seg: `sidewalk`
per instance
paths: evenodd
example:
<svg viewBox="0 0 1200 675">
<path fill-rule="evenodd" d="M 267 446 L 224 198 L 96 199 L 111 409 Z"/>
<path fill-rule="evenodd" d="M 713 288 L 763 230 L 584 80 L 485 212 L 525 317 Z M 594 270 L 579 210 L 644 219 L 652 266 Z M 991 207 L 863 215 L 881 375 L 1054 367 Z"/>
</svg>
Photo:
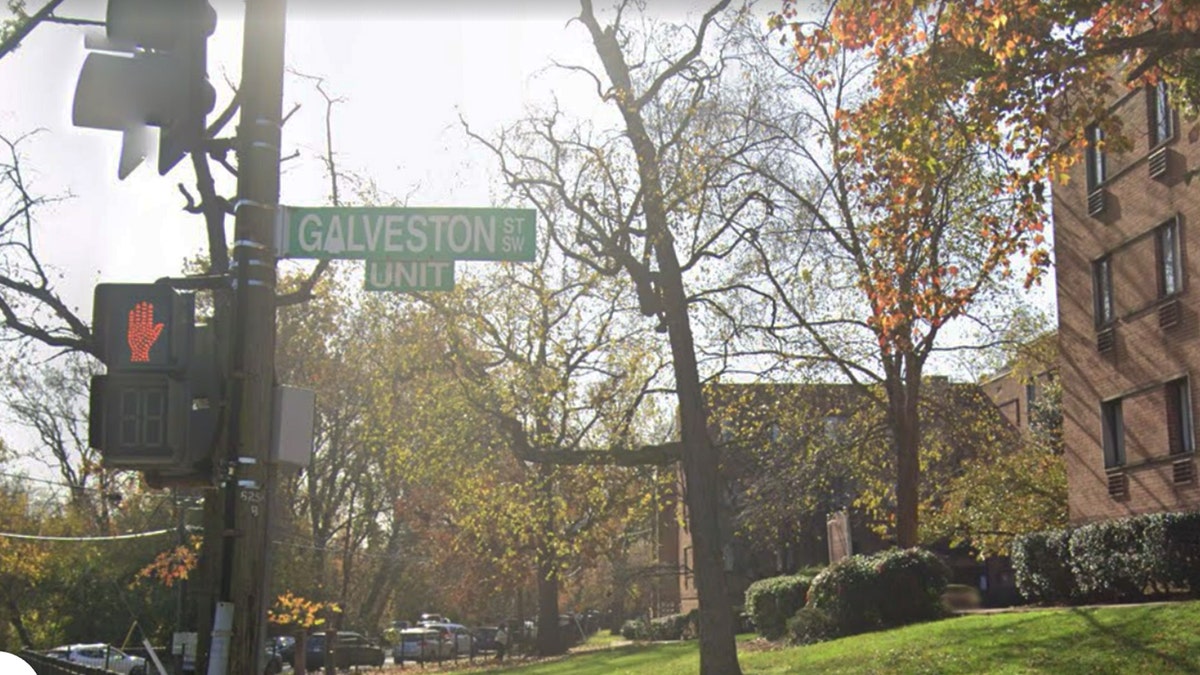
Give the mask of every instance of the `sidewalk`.
<svg viewBox="0 0 1200 675">
<path fill-rule="evenodd" d="M 1025 605 L 1005 607 L 953 610 L 950 614 L 957 615 L 1015 613 L 1051 610 L 1089 609 L 1122 607 L 1169 605 L 1176 604 L 1177 600 L 1139 602 L 1131 603 L 1114 603 L 1079 605 Z"/>
</svg>

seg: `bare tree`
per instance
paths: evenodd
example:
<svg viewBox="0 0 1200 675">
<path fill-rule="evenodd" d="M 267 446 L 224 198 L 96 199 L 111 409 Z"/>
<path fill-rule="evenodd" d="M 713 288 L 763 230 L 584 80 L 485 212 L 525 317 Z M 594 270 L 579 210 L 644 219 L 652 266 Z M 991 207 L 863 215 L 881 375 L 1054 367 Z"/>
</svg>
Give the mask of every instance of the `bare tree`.
<svg viewBox="0 0 1200 675">
<path fill-rule="evenodd" d="M 491 140 L 474 135 L 498 156 L 505 181 L 544 212 L 561 208 L 571 215 L 569 222 L 548 229 L 551 241 L 567 255 L 601 274 L 626 276 L 635 286 L 640 312 L 653 319 L 669 341 L 677 397 L 690 532 L 693 536 L 696 585 L 700 600 L 702 673 L 739 673 L 728 584 L 725 577 L 719 524 L 718 450 L 710 436 L 700 368 L 721 371 L 731 354 L 722 347 L 736 328 L 718 301 L 722 292 L 737 284 L 735 266 L 721 263 L 737 255 L 746 230 L 763 217 L 762 183 L 736 161 L 761 143 L 745 120 L 743 110 L 756 105 L 754 96 L 739 85 L 737 60 L 725 50 L 726 27 L 720 22 L 744 20 L 747 14 L 728 11 L 730 0 L 714 4 L 693 26 L 645 25 L 640 32 L 629 27 L 635 3 L 620 2 L 610 23 L 603 23 L 588 0 L 583 0 L 578 20 L 588 32 L 602 67 L 596 71 L 577 64 L 565 67 L 592 80 L 598 96 L 620 116 L 618 129 L 597 129 L 583 123 L 572 124 L 560 110 L 530 117 Z M 696 337 L 696 320 L 715 347 L 709 362 Z"/>
<path fill-rule="evenodd" d="M 10 358 L 3 382 L 4 401 L 16 424 L 31 432 L 36 445 L 22 453 L 28 458 L 48 467 L 60 476 L 69 493 L 70 504 L 92 524 L 97 532 L 108 533 L 112 527 L 111 509 L 136 482 L 136 477 L 103 468 L 98 451 L 89 446 L 87 434 L 88 398 L 87 389 L 91 376 L 97 373 L 97 362 L 77 353 L 62 356 L 57 364 L 32 364 L 22 358 Z"/>
<path fill-rule="evenodd" d="M 563 573 L 572 553 L 590 544 L 591 535 L 601 531 L 617 514 L 630 511 L 632 464 L 674 462 L 679 454 L 647 445 L 638 420 L 665 367 L 659 338 L 640 319 L 630 284 L 599 273 L 565 256 L 555 247 L 542 246 L 533 264 L 505 265 L 470 286 L 469 292 L 425 297 L 448 323 L 446 336 L 466 336 L 453 346 L 454 361 L 459 364 L 463 390 L 485 418 L 493 418 L 518 466 L 537 465 L 518 474 L 528 483 L 534 502 L 526 540 L 530 541 L 537 572 L 538 626 L 535 649 L 540 656 L 562 653 L 566 648 L 559 629 L 559 592 Z M 561 228 L 570 214 L 561 209 L 541 211 L 550 229 Z M 584 483 L 594 488 L 573 494 Z"/>
</svg>

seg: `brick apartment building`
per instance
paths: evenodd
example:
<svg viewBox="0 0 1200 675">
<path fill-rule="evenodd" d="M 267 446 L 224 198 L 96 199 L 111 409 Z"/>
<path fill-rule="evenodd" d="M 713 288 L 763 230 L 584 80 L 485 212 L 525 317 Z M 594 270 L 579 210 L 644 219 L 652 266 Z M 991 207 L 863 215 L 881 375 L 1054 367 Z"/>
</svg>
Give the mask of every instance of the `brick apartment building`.
<svg viewBox="0 0 1200 675">
<path fill-rule="evenodd" d="M 1100 127 L 1087 129 L 1088 146 L 1067 183 L 1054 186 L 1053 200 L 1065 454 L 1072 524 L 1142 513 L 1200 507 L 1200 488 L 1195 477 L 1195 414 L 1192 375 L 1200 372 L 1200 339 L 1197 295 L 1190 285 L 1200 257 L 1200 180 L 1192 180 L 1200 155 L 1200 125 L 1180 126 L 1163 85 L 1128 92 L 1112 105 L 1132 148 L 1118 154 L 1106 149 Z"/>
</svg>

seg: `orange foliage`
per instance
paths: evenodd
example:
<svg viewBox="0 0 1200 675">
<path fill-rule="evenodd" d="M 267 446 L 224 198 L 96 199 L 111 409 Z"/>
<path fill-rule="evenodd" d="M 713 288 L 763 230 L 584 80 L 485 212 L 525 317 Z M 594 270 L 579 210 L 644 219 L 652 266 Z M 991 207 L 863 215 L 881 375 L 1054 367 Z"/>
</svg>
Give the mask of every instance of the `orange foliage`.
<svg viewBox="0 0 1200 675">
<path fill-rule="evenodd" d="M 138 572 L 135 577 L 135 582 L 145 579 L 156 579 L 169 589 L 175 582 L 188 579 L 191 571 L 197 564 L 201 540 L 200 536 L 192 535 L 187 545 L 180 545 L 166 551 L 159 553 L 153 561 Z"/>
<path fill-rule="evenodd" d="M 1079 158 L 1084 127 L 1098 120 L 1113 131 L 1113 144 L 1120 144 L 1119 125 L 1106 114 L 1116 86 L 1111 78 L 1119 56 L 1129 57 L 1126 86 L 1138 86 L 1159 77 L 1186 77 L 1186 48 L 1200 45 L 1200 4 L 1183 0 L 1110 2 L 1066 0 L 841 0 L 822 24 L 799 21 L 794 0 L 786 0 L 772 25 L 788 31 L 800 65 L 817 65 L 830 55 L 853 51 L 870 57 L 874 64 L 871 94 L 854 109 L 839 113 L 839 123 L 845 135 L 841 161 L 859 165 L 863 179 L 851 185 L 871 218 L 869 266 L 861 271 L 860 284 L 873 302 L 872 326 L 885 353 L 904 353 L 923 340 L 923 331 L 932 330 L 963 311 L 975 298 L 977 288 L 953 283 L 959 271 L 926 263 L 928 258 L 914 254 L 930 236 L 921 228 L 938 206 L 937 184 L 955 168 L 946 161 L 967 148 L 990 148 L 1007 156 L 1011 168 L 995 192 L 1014 200 L 1005 221 L 981 219 L 979 231 L 988 247 L 973 277 L 1008 276 L 1014 256 L 1024 256 L 1029 263 L 1026 285 L 1036 283 L 1050 262 L 1043 233 L 1048 221 L 1046 179 L 1064 180 L 1068 167 Z"/>
</svg>

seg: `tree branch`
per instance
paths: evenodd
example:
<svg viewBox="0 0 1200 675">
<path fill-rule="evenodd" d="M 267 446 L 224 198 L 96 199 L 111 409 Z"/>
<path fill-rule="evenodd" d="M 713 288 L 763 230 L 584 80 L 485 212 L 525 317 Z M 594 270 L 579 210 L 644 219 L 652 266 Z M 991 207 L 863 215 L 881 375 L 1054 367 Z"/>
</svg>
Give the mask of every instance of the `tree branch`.
<svg viewBox="0 0 1200 675">
<path fill-rule="evenodd" d="M 54 11 L 62 4 L 63 0 L 51 0 L 47 4 L 19 25 L 15 29 L 0 45 L 0 59 L 13 52 L 37 25 L 48 20 Z"/>
</svg>

